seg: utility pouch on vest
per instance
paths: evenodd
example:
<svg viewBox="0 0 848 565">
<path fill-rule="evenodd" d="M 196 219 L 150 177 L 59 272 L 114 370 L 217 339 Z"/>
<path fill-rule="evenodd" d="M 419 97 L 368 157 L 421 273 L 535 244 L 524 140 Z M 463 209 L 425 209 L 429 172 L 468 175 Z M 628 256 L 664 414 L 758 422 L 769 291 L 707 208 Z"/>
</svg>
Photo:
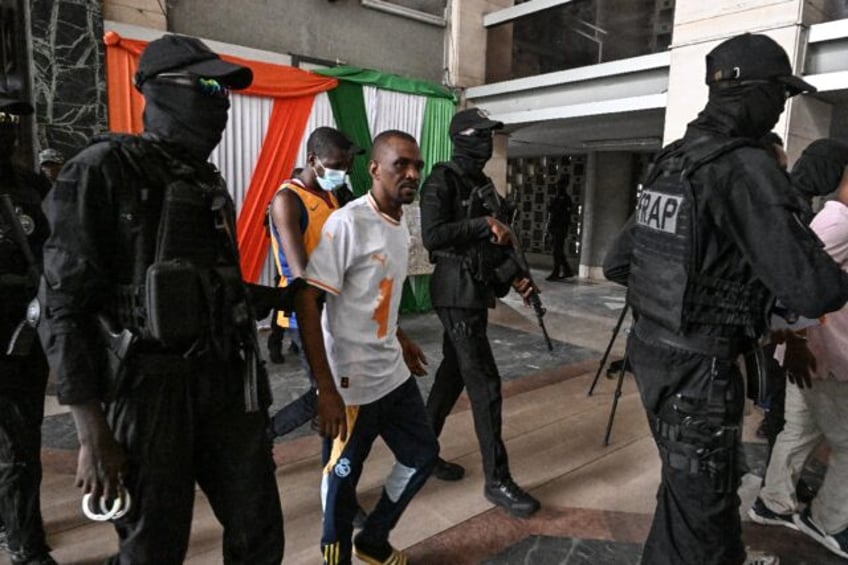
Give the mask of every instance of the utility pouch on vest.
<svg viewBox="0 0 848 565">
<path fill-rule="evenodd" d="M 200 186 L 180 179 L 169 184 L 166 189 L 157 239 L 156 261 L 160 262 L 179 258 L 194 264 L 200 269 L 215 266 L 220 252 L 218 247 L 220 243 L 212 221 L 210 209 L 211 205 L 210 199 Z"/>
<path fill-rule="evenodd" d="M 148 334 L 167 347 L 178 347 L 191 345 L 201 334 L 202 327 L 200 313 L 205 310 L 201 300 L 201 294 L 198 273 L 190 263 L 176 260 L 153 263 L 147 270 L 146 283 L 146 309 L 148 316 Z"/>
</svg>

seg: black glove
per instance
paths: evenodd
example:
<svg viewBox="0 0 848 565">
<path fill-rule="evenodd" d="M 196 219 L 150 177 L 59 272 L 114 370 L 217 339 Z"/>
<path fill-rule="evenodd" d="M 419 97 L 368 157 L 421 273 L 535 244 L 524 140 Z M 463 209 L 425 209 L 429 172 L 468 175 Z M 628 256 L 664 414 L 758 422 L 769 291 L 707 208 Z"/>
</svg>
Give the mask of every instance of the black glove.
<svg viewBox="0 0 848 565">
<path fill-rule="evenodd" d="M 281 311 L 289 315 L 294 311 L 294 290 L 291 285 L 284 287 L 274 287 L 259 285 L 251 283 L 246 283 L 249 299 L 253 308 L 257 319 L 263 319 L 270 315 L 273 310 Z"/>
</svg>

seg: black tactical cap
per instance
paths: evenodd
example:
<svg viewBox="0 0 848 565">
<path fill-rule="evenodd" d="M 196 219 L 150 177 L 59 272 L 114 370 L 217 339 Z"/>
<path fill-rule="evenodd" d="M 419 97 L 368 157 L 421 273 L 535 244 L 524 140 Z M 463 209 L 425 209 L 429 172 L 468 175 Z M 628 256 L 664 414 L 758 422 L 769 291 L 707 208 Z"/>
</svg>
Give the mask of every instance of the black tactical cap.
<svg viewBox="0 0 848 565">
<path fill-rule="evenodd" d="M 503 128 L 504 123 L 490 119 L 488 115 L 482 110 L 478 108 L 470 108 L 456 113 L 452 119 L 449 128 L 449 136 L 452 137 L 465 130 L 472 128 L 476 130 L 497 129 Z"/>
<path fill-rule="evenodd" d="M 17 99 L 15 96 L 0 89 L 0 112 L 17 115 L 31 115 L 34 111 L 33 107 L 28 102 Z"/>
<path fill-rule="evenodd" d="M 726 40 L 714 48 L 706 57 L 706 84 L 711 84 L 726 80 L 775 80 L 784 84 L 792 95 L 804 92 L 816 92 L 816 88 L 793 74 L 792 68 L 787 54 L 779 44 L 766 35 L 745 33 Z"/>
<path fill-rule="evenodd" d="M 206 78 L 215 79 L 232 89 L 243 89 L 251 84 L 253 76 L 252 69 L 224 61 L 197 38 L 170 34 L 149 43 L 140 58 L 135 78 L 135 85 L 139 90 L 145 81 L 163 72 L 185 71 Z"/>
</svg>

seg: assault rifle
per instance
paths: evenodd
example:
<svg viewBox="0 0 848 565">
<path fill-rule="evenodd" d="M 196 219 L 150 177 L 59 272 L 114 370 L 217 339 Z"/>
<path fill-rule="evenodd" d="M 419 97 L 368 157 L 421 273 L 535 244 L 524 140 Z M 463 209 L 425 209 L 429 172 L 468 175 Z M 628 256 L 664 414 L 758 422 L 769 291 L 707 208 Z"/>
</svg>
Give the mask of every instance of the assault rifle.
<svg viewBox="0 0 848 565">
<path fill-rule="evenodd" d="M 509 251 L 509 259 L 495 269 L 497 278 L 506 281 L 515 280 L 519 275 L 531 281 L 532 291 L 527 299 L 529 303 L 533 308 L 549 351 L 553 351 L 553 345 L 544 323 L 544 316 L 546 312 L 531 276 L 529 265 L 520 242 L 514 230 L 511 238 L 512 246 Z M 512 228 L 515 207 L 500 197 L 492 183 L 488 182 L 473 189 L 469 198 L 471 202 L 478 201 L 491 216 Z"/>
</svg>

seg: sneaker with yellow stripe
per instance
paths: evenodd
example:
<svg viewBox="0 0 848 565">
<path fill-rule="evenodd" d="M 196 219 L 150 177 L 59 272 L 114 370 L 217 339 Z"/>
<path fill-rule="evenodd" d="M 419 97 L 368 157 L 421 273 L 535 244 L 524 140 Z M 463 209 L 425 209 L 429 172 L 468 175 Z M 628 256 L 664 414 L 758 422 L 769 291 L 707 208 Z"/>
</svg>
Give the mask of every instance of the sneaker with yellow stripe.
<svg viewBox="0 0 848 565">
<path fill-rule="evenodd" d="M 369 565 L 408 565 L 408 560 L 405 553 L 392 547 L 387 543 L 387 551 L 383 552 L 378 552 L 374 551 L 370 548 L 366 549 L 355 543 L 354 546 L 354 555 L 363 562 Z M 386 557 L 381 559 L 382 555 L 387 555 Z"/>
</svg>

